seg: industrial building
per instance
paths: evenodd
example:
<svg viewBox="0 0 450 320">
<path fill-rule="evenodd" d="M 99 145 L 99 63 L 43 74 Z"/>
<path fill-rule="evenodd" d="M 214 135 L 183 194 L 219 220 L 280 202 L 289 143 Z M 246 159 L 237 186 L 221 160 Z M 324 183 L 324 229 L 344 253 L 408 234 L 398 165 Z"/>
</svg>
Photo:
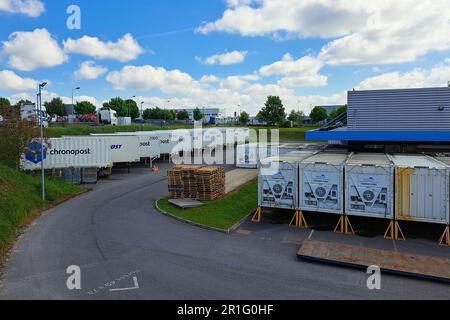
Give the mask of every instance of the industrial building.
<svg viewBox="0 0 450 320">
<path fill-rule="evenodd" d="M 347 113 L 318 130 L 307 132 L 306 136 L 307 140 L 326 140 L 348 144 L 350 151 L 376 150 L 382 152 L 415 152 L 422 149 L 445 150 L 450 150 L 450 87 L 432 88 L 352 91 L 348 91 L 348 108 Z"/>
</svg>

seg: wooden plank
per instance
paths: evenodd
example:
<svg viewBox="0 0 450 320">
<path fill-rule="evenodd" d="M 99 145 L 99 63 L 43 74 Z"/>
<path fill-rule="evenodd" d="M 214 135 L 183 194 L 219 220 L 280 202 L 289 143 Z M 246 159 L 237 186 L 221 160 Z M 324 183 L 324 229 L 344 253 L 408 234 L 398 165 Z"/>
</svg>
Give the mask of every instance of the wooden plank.
<svg viewBox="0 0 450 320">
<path fill-rule="evenodd" d="M 372 248 L 360 247 L 337 243 L 332 243 L 307 240 L 303 243 L 297 254 L 298 258 L 308 260 L 367 269 L 371 265 L 379 266 L 381 270 L 385 272 L 442 281 L 450 283 L 450 259 L 428 256 L 424 256 L 407 253 L 376 249 Z"/>
</svg>

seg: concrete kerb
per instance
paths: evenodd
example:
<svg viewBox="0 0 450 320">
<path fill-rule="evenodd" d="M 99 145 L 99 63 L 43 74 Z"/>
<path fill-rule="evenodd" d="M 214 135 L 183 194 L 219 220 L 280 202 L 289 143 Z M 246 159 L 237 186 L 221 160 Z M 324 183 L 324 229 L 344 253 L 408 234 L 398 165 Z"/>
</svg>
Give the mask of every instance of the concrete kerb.
<svg viewBox="0 0 450 320">
<path fill-rule="evenodd" d="M 197 227 L 204 229 L 218 232 L 227 234 L 231 234 L 232 233 L 242 225 L 248 218 L 251 214 L 251 213 L 247 215 L 242 219 L 230 228 L 226 230 L 218 228 L 205 225 L 188 220 L 167 212 L 159 207 L 158 202 L 163 199 L 160 199 L 155 201 L 155 208 L 161 213 L 165 215 L 175 219 L 181 222 Z"/>
</svg>

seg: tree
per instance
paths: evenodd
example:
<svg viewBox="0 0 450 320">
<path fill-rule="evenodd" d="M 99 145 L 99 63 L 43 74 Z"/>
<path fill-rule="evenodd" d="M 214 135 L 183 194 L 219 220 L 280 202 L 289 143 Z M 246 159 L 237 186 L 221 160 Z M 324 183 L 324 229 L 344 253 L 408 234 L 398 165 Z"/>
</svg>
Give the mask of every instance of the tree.
<svg viewBox="0 0 450 320">
<path fill-rule="evenodd" d="M 19 169 L 22 155 L 24 154 L 29 146 L 31 140 L 39 136 L 39 129 L 35 121 L 25 120 L 21 120 L 20 111 L 18 108 L 12 108 L 8 106 L 0 106 L 0 114 L 3 119 L 3 123 L 0 126 L 0 146 L 0 163 L 1 163 L 14 169 Z"/>
<path fill-rule="evenodd" d="M 199 108 L 196 108 L 193 113 L 194 119 L 195 121 L 199 121 L 203 119 L 204 118 L 204 114 L 200 110 Z"/>
<path fill-rule="evenodd" d="M 44 105 L 46 108 L 47 113 L 52 116 L 54 115 L 63 116 L 65 115 L 65 110 L 63 100 L 62 102 L 61 98 L 53 98 L 50 102 L 46 102 Z"/>
<path fill-rule="evenodd" d="M 313 123 L 316 124 L 327 119 L 328 117 L 327 111 L 323 108 L 318 106 L 316 106 L 311 112 L 310 116 Z"/>
<path fill-rule="evenodd" d="M 139 118 L 140 114 L 139 108 L 136 102 L 137 101 L 131 100 L 133 99 L 129 99 L 125 101 L 127 110 L 126 116 L 128 117 L 129 115 L 133 119 Z M 130 109 L 130 114 L 129 111 L 129 107 Z"/>
<path fill-rule="evenodd" d="M 80 101 L 82 102 L 77 102 L 74 107 L 75 113 L 78 115 L 93 114 L 96 112 L 96 108 L 95 105 L 94 105 L 88 101 Z"/>
<path fill-rule="evenodd" d="M 280 98 L 277 96 L 269 96 L 265 104 L 265 107 L 260 111 L 258 120 L 266 121 L 269 125 L 278 125 L 280 126 L 284 124 L 286 117 L 285 109 Z"/>
<path fill-rule="evenodd" d="M 10 107 L 11 105 L 10 101 L 6 98 L 0 97 L 0 106 L 6 106 Z"/>
<path fill-rule="evenodd" d="M 154 108 L 146 109 L 143 114 L 144 119 L 149 120 L 149 119 L 156 120 L 170 120 L 168 121 L 175 120 L 176 115 L 174 111 L 172 110 L 165 110 L 158 108 L 160 107 L 156 107 Z"/>
<path fill-rule="evenodd" d="M 242 125 L 247 125 L 249 123 L 250 117 L 248 113 L 244 111 L 244 112 L 241 113 L 240 118 L 239 120 Z"/>
<path fill-rule="evenodd" d="M 181 110 L 183 111 L 178 112 L 177 117 L 178 120 L 189 120 L 189 113 L 185 110 Z"/>
<path fill-rule="evenodd" d="M 347 112 L 347 105 L 345 105 L 337 109 L 333 110 L 329 117 L 329 120 L 331 120 L 335 119 L 341 115 L 342 114 L 346 112 Z"/>
<path fill-rule="evenodd" d="M 288 115 L 288 120 L 298 125 L 302 123 L 303 120 L 305 115 L 304 115 L 303 111 L 298 111 L 292 110 L 289 116 Z"/>
<path fill-rule="evenodd" d="M 14 107 L 16 108 L 20 108 L 23 105 L 31 105 L 34 103 L 29 100 L 25 99 L 20 99 L 22 100 L 18 101 Z"/>
<path fill-rule="evenodd" d="M 115 97 L 117 98 L 112 98 L 110 101 L 103 104 L 103 107 L 108 108 L 117 112 L 117 116 L 120 117 L 127 117 L 128 115 L 128 106 L 126 102 L 122 99 L 119 97 Z"/>
</svg>

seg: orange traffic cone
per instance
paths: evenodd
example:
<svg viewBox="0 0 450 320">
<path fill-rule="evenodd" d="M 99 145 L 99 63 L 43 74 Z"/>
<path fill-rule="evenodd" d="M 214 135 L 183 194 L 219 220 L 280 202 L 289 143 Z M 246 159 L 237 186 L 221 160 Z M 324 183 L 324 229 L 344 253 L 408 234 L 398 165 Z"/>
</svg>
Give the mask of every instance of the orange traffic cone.
<svg viewBox="0 0 450 320">
<path fill-rule="evenodd" d="M 152 168 L 152 172 L 159 172 L 159 167 L 157 165 L 153 165 Z"/>
</svg>

